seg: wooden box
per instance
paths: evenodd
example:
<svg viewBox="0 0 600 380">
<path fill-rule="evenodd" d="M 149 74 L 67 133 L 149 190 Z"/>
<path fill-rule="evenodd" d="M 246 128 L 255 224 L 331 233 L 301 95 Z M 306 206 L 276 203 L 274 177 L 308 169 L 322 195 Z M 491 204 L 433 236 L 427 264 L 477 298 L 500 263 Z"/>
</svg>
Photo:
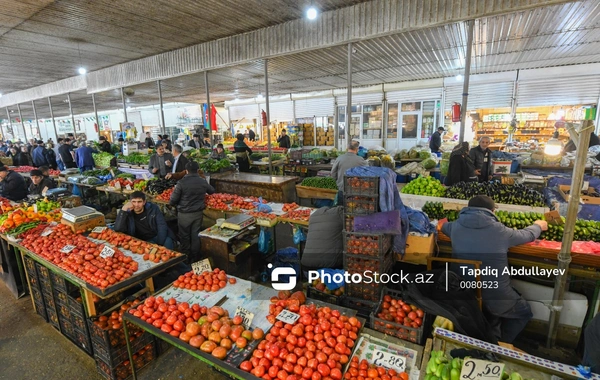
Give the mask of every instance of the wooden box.
<svg viewBox="0 0 600 380">
<path fill-rule="evenodd" d="M 581 201 L 586 204 L 600 204 L 600 197 L 596 196 L 597 197 L 589 195 L 591 194 L 599 195 L 593 187 L 589 187 L 587 191 L 582 191 L 580 197 Z M 566 185 L 559 185 L 559 192 L 568 203 L 571 195 L 566 193 L 570 191 L 570 186 Z"/>
<path fill-rule="evenodd" d="M 80 222 L 75 222 L 75 223 L 62 219 L 61 223 L 70 227 L 74 233 L 75 232 L 83 230 L 86 231 L 92 230 L 94 228 L 100 226 L 105 226 L 105 220 L 104 215 L 100 214 L 99 215 L 90 219 Z"/>
<path fill-rule="evenodd" d="M 427 237 L 423 237 L 410 235 L 407 238 L 405 252 L 404 256 L 398 255 L 398 261 L 406 262 L 414 264 L 418 264 L 427 265 L 427 258 L 433 256 L 435 245 L 435 234 L 432 234 Z"/>
<path fill-rule="evenodd" d="M 298 198 L 306 198 L 323 199 L 327 199 L 334 200 L 338 192 L 337 190 L 332 189 L 328 189 L 318 188 L 296 185 L 296 190 Z"/>
</svg>

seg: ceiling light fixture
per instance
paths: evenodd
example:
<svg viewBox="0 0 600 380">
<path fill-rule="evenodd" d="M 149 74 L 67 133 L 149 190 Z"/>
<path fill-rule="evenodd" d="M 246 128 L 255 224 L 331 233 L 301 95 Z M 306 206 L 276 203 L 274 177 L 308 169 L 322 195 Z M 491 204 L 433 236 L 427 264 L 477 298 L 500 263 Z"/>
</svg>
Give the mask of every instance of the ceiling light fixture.
<svg viewBox="0 0 600 380">
<path fill-rule="evenodd" d="M 81 75 L 85 75 L 87 72 L 87 70 L 85 68 L 81 67 L 78 69 L 78 73 Z"/>
<path fill-rule="evenodd" d="M 260 93 L 257 95 L 257 99 L 263 99 L 263 97 L 262 93 Z"/>
<path fill-rule="evenodd" d="M 318 13 L 316 8 L 313 6 L 312 6 L 307 10 L 306 15 L 309 20 L 313 20 L 316 19 Z"/>
<path fill-rule="evenodd" d="M 463 79 L 463 75 L 459 74 L 457 75 L 456 75 L 455 79 L 458 81 L 462 81 Z"/>
<path fill-rule="evenodd" d="M 87 70 L 83 67 L 81 55 L 80 49 L 80 45 L 78 41 L 78 52 L 80 64 L 80 66 L 78 69 L 78 73 L 81 75 L 85 75 L 87 72 Z"/>
<path fill-rule="evenodd" d="M 2 97 L 2 93 L 0 93 L 0 99 Z"/>
</svg>

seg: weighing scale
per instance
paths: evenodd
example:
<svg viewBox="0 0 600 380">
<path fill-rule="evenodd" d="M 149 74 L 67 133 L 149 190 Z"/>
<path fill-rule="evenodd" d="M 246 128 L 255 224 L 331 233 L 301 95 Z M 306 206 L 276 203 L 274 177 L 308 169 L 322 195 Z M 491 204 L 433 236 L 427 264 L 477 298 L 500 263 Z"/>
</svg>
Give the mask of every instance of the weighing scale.
<svg viewBox="0 0 600 380">
<path fill-rule="evenodd" d="M 103 216 L 103 214 L 92 208 L 87 206 L 80 206 L 75 208 L 67 209 L 62 209 L 62 218 L 72 223 L 78 223 L 101 216 Z"/>
<path fill-rule="evenodd" d="M 243 214 L 239 214 L 226 220 L 222 223 L 221 228 L 226 228 L 238 231 L 240 231 L 251 225 L 255 223 L 256 219 L 252 216 Z"/>
</svg>

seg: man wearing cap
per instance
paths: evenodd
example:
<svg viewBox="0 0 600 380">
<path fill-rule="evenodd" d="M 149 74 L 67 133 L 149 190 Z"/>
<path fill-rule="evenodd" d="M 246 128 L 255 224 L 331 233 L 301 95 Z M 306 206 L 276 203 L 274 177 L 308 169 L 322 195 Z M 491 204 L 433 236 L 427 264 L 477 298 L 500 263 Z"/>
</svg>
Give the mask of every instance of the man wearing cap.
<svg viewBox="0 0 600 380">
<path fill-rule="evenodd" d="M 205 179 L 199 176 L 198 172 L 199 166 L 195 161 L 191 161 L 186 164 L 186 174 L 176 185 L 169 202 L 171 206 L 176 206 L 178 213 L 178 221 L 179 239 L 181 244 L 180 250 L 188 256 L 188 263 L 190 264 L 201 259 L 200 254 L 200 241 L 198 235 L 202 228 L 203 212 L 205 208 L 205 198 L 206 194 L 213 194 L 215 190 Z"/>
<path fill-rule="evenodd" d="M 437 131 L 433 133 L 430 140 L 429 145 L 430 150 L 434 153 L 438 153 L 440 152 L 440 148 L 442 144 L 442 135 L 445 131 L 443 127 L 438 127 Z"/>
<path fill-rule="evenodd" d="M 358 141 L 353 140 L 348 144 L 347 153 L 338 157 L 333 164 L 331 172 L 331 177 L 336 180 L 338 188 L 338 205 L 341 205 L 343 201 L 344 177 L 346 171 L 354 167 L 367 166 L 367 161 L 365 160 L 357 154 L 359 150 L 360 145 Z"/>
<path fill-rule="evenodd" d="M 75 168 L 77 167 L 74 160 L 74 154 L 72 145 L 72 140 L 68 138 L 65 138 L 62 145 L 59 147 L 58 151 L 65 168 L 69 169 L 70 168 Z"/>
<path fill-rule="evenodd" d="M 212 159 L 216 159 L 218 160 L 222 159 L 227 158 L 227 155 L 225 151 L 224 152 L 224 148 L 223 144 L 219 143 L 218 145 L 217 143 L 216 149 L 212 152 L 211 157 Z"/>
<path fill-rule="evenodd" d="M 20 174 L 8 169 L 5 165 L 0 168 L 0 180 L 2 183 L 2 188 L 1 195 L 6 198 L 13 201 L 19 201 L 27 197 L 27 189 L 26 184 L 24 178 Z"/>
<path fill-rule="evenodd" d="M 50 164 L 48 158 L 48 152 L 46 148 L 45 149 L 44 144 L 42 140 L 37 140 L 37 146 L 34 150 L 33 148 L 32 157 L 34 166 L 38 167 L 43 166 L 49 166 Z"/>
<path fill-rule="evenodd" d="M 42 195 L 47 190 L 55 188 L 55 185 L 51 179 L 45 177 L 40 169 L 35 169 L 30 172 L 30 177 L 32 182 L 29 188 L 29 193 L 32 195 Z"/>
<path fill-rule="evenodd" d="M 443 224 L 441 229 L 443 233 L 450 237 L 452 244 L 452 257 L 457 259 L 481 261 L 480 269 L 487 269 L 491 274 L 481 276 L 482 291 L 483 305 L 484 312 L 488 314 L 498 339 L 511 344 L 533 316 L 529 305 L 511 285 L 509 275 L 503 273 L 504 269 L 509 267 L 507 255 L 508 248 L 534 241 L 548 228 L 546 221 L 536 220 L 531 226 L 518 230 L 514 230 L 503 225 L 494 214 L 495 203 L 489 196 L 479 195 L 470 200 L 467 207 L 460 211 L 458 221 Z M 456 270 L 464 279 L 473 280 L 476 279 L 466 271 L 467 265 L 460 265 Z"/>
</svg>

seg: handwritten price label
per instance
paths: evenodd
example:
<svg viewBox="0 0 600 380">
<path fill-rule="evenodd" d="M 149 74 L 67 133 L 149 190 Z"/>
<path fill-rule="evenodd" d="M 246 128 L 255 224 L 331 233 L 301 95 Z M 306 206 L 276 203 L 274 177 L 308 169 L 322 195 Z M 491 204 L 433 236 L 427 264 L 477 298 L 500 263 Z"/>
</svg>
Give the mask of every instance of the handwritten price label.
<svg viewBox="0 0 600 380">
<path fill-rule="evenodd" d="M 126 186 L 126 190 L 131 191 L 132 190 L 130 185 L 128 183 Z"/>
<path fill-rule="evenodd" d="M 105 259 L 113 256 L 115 252 L 115 250 L 107 246 L 104 246 L 104 247 L 100 254 L 100 257 L 105 258 Z"/>
<path fill-rule="evenodd" d="M 296 322 L 300 317 L 300 315 L 289 311 L 287 310 L 283 310 L 277 315 L 276 319 L 282 321 L 282 322 L 292 324 Z"/>
<path fill-rule="evenodd" d="M 502 363 L 498 363 L 482 360 L 469 358 L 464 361 L 460 377 L 460 379 L 469 380 L 483 379 L 486 380 L 500 380 L 502 376 L 503 370 L 505 365 Z"/>
<path fill-rule="evenodd" d="M 68 253 L 72 251 L 72 250 L 76 248 L 76 246 L 70 245 L 65 245 L 61 250 L 60 252 L 63 253 Z"/>
<path fill-rule="evenodd" d="M 390 353 L 382 351 L 375 349 L 373 352 L 374 364 L 388 369 L 393 369 L 399 372 L 404 372 L 406 365 L 406 358 Z"/>
<path fill-rule="evenodd" d="M 143 179 L 147 181 L 148 179 L 148 175 L 146 173 L 142 173 L 142 175 Z"/>
<path fill-rule="evenodd" d="M 212 270 L 209 259 L 208 258 L 194 263 L 192 263 L 192 268 L 195 274 L 199 275 L 200 274 L 206 271 L 212 271 Z"/>
<path fill-rule="evenodd" d="M 53 230 L 54 229 L 47 228 L 39 235 L 42 236 L 47 236 L 51 234 L 52 234 Z"/>
<path fill-rule="evenodd" d="M 105 231 L 107 227 L 95 227 L 92 231 L 92 233 L 100 233 L 104 232 L 104 229 Z"/>
<path fill-rule="evenodd" d="M 250 326 L 254 317 L 253 313 L 243 308 L 238 306 L 235 312 L 235 316 L 239 316 L 242 317 L 242 323 L 245 329 L 249 329 Z"/>
</svg>

